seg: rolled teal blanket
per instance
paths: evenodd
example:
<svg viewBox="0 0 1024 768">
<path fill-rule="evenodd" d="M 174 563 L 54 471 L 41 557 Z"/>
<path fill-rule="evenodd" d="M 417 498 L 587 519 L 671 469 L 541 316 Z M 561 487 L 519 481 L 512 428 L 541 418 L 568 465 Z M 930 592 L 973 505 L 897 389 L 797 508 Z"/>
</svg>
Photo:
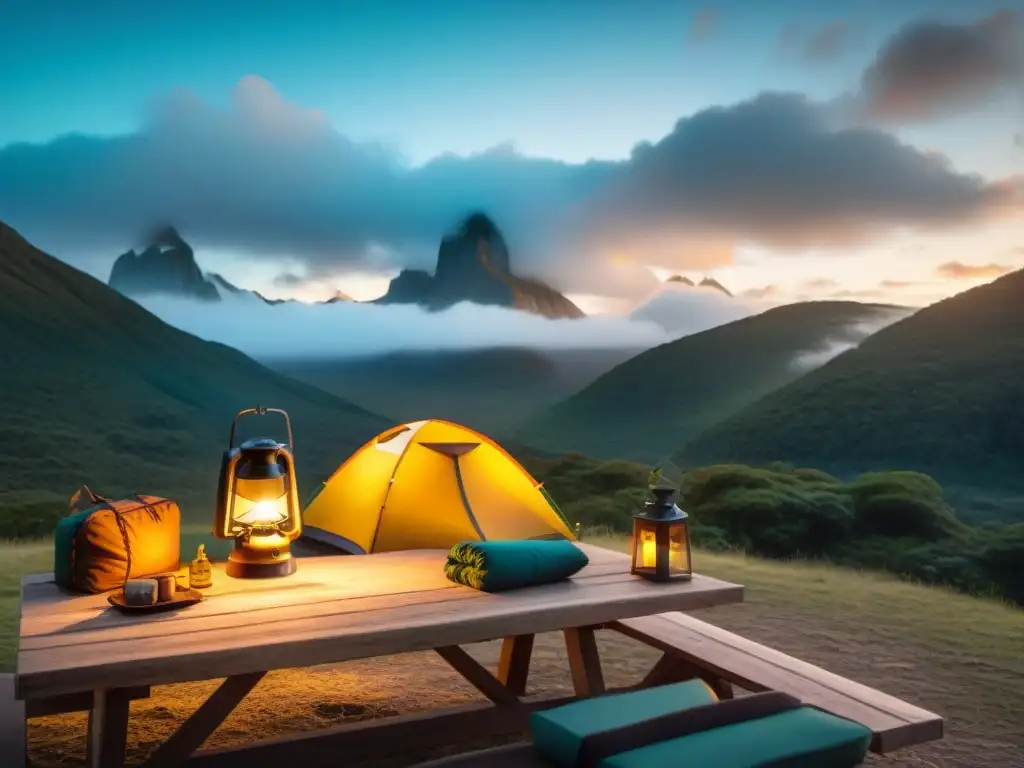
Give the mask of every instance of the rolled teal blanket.
<svg viewBox="0 0 1024 768">
<path fill-rule="evenodd" d="M 486 592 L 495 592 L 556 582 L 570 577 L 589 563 L 587 555 L 569 540 L 516 540 L 512 541 L 464 541 L 452 547 L 445 566 L 445 573 L 450 580 Z"/>
</svg>

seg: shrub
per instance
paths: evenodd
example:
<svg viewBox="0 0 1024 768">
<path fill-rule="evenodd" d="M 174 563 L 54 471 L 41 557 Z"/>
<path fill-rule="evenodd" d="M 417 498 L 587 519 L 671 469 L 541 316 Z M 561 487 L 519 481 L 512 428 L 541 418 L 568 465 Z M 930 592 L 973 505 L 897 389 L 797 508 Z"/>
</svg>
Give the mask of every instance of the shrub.
<svg viewBox="0 0 1024 768">
<path fill-rule="evenodd" d="M 629 518 L 612 497 L 592 496 L 568 504 L 561 507 L 563 512 L 571 527 L 578 523 L 584 528 L 605 528 L 620 533 L 628 533 L 632 530 Z"/>
<path fill-rule="evenodd" d="M 792 470 L 792 474 L 797 478 L 804 481 L 836 484 L 840 482 L 837 478 L 823 471 L 811 468 L 798 468 Z"/>
<path fill-rule="evenodd" d="M 864 475 L 848 483 L 824 472 L 777 463 L 763 467 L 729 464 L 692 469 L 681 477 L 681 505 L 690 515 L 691 533 L 695 546 L 718 550 L 738 549 L 769 558 L 822 557 L 851 566 L 881 569 L 929 583 L 943 584 L 974 593 L 995 593 L 1024 604 L 1024 524 L 1005 526 L 994 524 L 973 528 L 960 522 L 946 500 L 942 487 L 929 476 L 914 472 L 883 472 Z M 632 530 L 632 517 L 647 496 L 648 467 L 623 461 L 597 462 L 576 453 L 550 459 L 524 462 L 558 502 L 570 523 L 627 534 Z"/>
<path fill-rule="evenodd" d="M 729 540 L 754 554 L 782 558 L 798 555 L 821 555 L 842 541 L 852 527 L 853 515 L 841 496 L 813 489 L 809 491 L 780 485 L 768 485 L 760 488 L 736 488 L 723 491 L 694 510 L 694 518 L 724 531 Z"/>
<path fill-rule="evenodd" d="M 0 504 L 0 539 L 30 539 L 44 537 L 52 534 L 59 520 L 67 514 L 67 503 L 49 500 L 30 501 Z"/>
<path fill-rule="evenodd" d="M 864 536 L 879 535 L 895 537 L 913 537 L 926 541 L 932 541 L 961 533 L 963 528 L 944 499 L 941 486 L 928 476 L 911 472 L 892 472 L 863 475 L 850 485 L 859 533 Z"/>
<path fill-rule="evenodd" d="M 726 551 L 736 549 L 736 547 L 730 540 L 723 530 L 714 526 L 699 524 L 695 524 L 691 526 L 691 535 L 693 544 L 703 549 L 713 551 Z"/>
<path fill-rule="evenodd" d="M 976 557 L 979 568 L 991 582 L 1000 586 L 1000 591 L 1008 598 L 1018 603 L 1024 604 L 1024 522 L 1007 527 L 1000 532 L 988 533 L 985 537 L 985 541 Z"/>
</svg>

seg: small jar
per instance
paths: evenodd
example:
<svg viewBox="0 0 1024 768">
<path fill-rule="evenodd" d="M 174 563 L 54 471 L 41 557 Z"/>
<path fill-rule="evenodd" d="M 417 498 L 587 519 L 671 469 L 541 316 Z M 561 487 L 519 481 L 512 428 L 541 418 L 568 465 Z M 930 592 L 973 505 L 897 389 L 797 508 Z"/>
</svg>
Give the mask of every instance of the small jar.
<svg viewBox="0 0 1024 768">
<path fill-rule="evenodd" d="M 191 563 L 189 569 L 189 586 L 194 589 L 204 589 L 212 586 L 212 565 L 205 553 L 205 545 L 199 544 L 196 558 Z"/>
<path fill-rule="evenodd" d="M 176 578 L 174 574 L 170 573 L 166 574 L 162 574 L 156 577 L 158 584 L 158 602 L 166 602 L 174 599 L 176 588 Z"/>
</svg>

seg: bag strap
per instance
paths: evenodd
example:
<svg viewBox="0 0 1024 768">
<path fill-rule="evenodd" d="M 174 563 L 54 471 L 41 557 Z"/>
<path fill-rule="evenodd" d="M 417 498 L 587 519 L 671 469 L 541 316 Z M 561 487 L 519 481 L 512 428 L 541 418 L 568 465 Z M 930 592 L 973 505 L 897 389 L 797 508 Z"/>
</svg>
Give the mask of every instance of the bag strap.
<svg viewBox="0 0 1024 768">
<path fill-rule="evenodd" d="M 122 511 L 115 507 L 113 500 L 93 493 L 97 501 L 112 511 L 125 548 L 126 558 L 126 567 L 123 587 L 130 579 L 132 557 L 130 541 L 123 515 L 130 511 L 136 511 L 139 507 Z M 159 514 L 152 503 L 147 501 L 137 494 L 130 494 L 130 497 L 139 502 L 149 513 L 154 519 L 159 519 Z"/>
<path fill-rule="evenodd" d="M 130 578 L 132 559 L 131 547 L 126 525 L 123 518 L 123 514 L 121 511 L 114 509 L 115 519 L 122 537 L 126 554 L 126 565 L 125 576 L 123 586 L 126 585 Z"/>
<path fill-rule="evenodd" d="M 597 768 L 600 762 L 606 758 L 653 744 L 725 726 L 762 718 L 803 707 L 802 701 L 782 692 L 763 692 L 670 713 L 639 722 L 590 734 L 582 739 L 576 759 L 576 768 Z"/>
</svg>

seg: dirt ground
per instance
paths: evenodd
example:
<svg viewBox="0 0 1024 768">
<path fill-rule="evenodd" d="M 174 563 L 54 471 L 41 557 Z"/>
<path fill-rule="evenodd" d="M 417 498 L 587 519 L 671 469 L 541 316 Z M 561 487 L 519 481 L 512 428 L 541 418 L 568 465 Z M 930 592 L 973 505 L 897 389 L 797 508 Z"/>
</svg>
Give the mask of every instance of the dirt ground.
<svg viewBox="0 0 1024 768">
<path fill-rule="evenodd" d="M 870 759 L 871 765 L 940 768 L 1007 768 L 1024 766 L 1024 716 L 1012 706 L 999 704 L 1020 696 L 1024 685 L 1024 663 L 1013 669 L 999 668 L 976 658 L 948 658 L 939 650 L 892 641 L 883 628 L 864 627 L 852 636 L 842 617 L 783 615 L 767 606 L 746 604 L 700 612 L 703 618 L 947 716 L 947 737 L 941 742 L 903 751 L 894 757 Z M 307 671 L 291 670 L 269 674 L 207 743 L 207 748 L 247 743 L 260 728 L 268 736 L 316 729 L 348 721 L 481 701 L 481 697 L 433 653 L 419 653 Z M 189 714 L 214 687 L 214 682 L 157 688 L 152 699 L 133 703 L 129 737 L 131 762 L 139 762 Z M 74 715 L 33 720 L 30 725 L 30 748 L 34 766 L 80 765 L 84 759 L 85 715 Z M 608 686 L 628 685 L 641 679 L 660 654 L 629 639 L 607 632 L 598 634 Z M 528 687 L 531 694 L 572 693 L 561 635 L 538 636 Z M 402 758 L 347 765 L 399 768 L 432 757 L 437 753 L 422 753 Z M 479 661 L 492 666 L 497 662 L 499 643 L 486 643 L 468 648 Z M 972 689 L 964 690 L 965 670 L 969 671 Z M 979 708 L 975 697 L 986 697 L 987 705 Z"/>
</svg>

